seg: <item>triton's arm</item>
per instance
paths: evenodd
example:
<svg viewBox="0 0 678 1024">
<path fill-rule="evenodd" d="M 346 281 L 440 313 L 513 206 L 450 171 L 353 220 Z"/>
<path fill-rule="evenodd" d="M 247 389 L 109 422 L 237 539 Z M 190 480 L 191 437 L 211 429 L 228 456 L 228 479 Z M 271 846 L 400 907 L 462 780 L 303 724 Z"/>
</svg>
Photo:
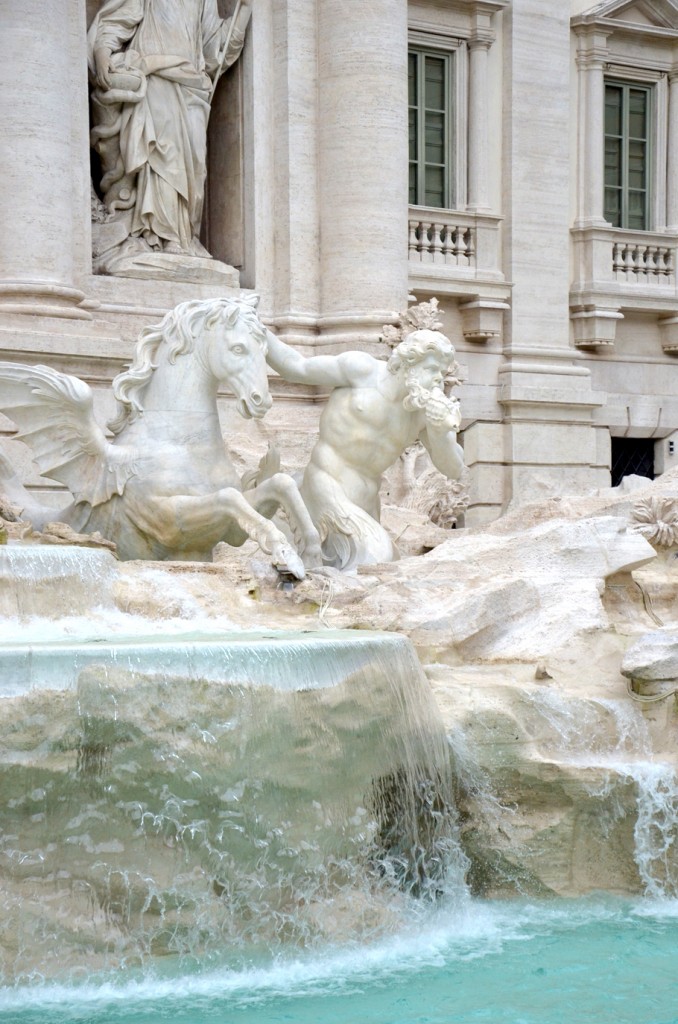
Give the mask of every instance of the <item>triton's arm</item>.
<svg viewBox="0 0 678 1024">
<path fill-rule="evenodd" d="M 304 383 L 337 387 L 359 387 L 368 384 L 379 364 L 373 357 L 366 353 L 355 351 L 345 352 L 335 356 L 305 356 L 268 331 L 268 344 L 267 361 L 284 379 L 294 383 Z"/>
<path fill-rule="evenodd" d="M 461 424 L 461 417 L 458 400 L 446 397 L 439 389 L 435 389 L 426 407 L 426 425 L 420 435 L 420 439 L 428 451 L 435 467 L 449 479 L 456 480 L 460 477 L 464 468 L 463 450 L 456 440 L 458 430 Z"/>
</svg>

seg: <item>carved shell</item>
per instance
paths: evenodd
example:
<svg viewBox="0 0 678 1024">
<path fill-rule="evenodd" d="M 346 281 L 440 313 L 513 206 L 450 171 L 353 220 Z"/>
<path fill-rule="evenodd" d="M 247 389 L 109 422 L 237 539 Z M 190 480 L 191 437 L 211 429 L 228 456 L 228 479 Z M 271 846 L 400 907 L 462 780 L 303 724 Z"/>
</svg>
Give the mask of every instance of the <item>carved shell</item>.
<svg viewBox="0 0 678 1024">
<path fill-rule="evenodd" d="M 678 500 L 671 498 L 653 497 L 639 500 L 634 506 L 632 515 L 634 520 L 633 531 L 641 534 L 654 545 L 660 547 L 669 547 L 678 544 Z"/>
</svg>

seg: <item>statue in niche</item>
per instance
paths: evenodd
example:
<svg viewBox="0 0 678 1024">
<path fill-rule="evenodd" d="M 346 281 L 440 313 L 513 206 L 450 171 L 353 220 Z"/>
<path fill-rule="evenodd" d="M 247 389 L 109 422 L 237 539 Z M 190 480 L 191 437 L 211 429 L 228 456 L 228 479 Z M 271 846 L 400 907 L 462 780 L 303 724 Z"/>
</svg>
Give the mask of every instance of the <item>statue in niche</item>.
<svg viewBox="0 0 678 1024">
<path fill-rule="evenodd" d="M 0 362 L 0 408 L 20 429 L 19 437 L 31 446 L 40 473 L 67 486 L 73 500 L 63 511 L 42 507 L 30 497 L 5 458 L 0 455 L 0 490 L 35 530 L 50 533 L 48 525 L 56 520 L 79 533 L 99 534 L 115 544 L 121 559 L 209 560 L 217 542 L 240 546 L 249 537 L 256 541 L 280 572 L 303 579 L 306 567 L 321 565 L 320 539 L 292 477 L 263 462 L 256 480 L 241 481 L 224 446 L 217 408 L 217 384 L 228 384 L 242 417 L 260 419 L 271 406 L 265 357 L 268 334 L 255 312 L 256 299 L 224 299 L 185 302 L 169 312 L 160 324 L 141 332 L 132 365 L 113 381 L 119 414 L 108 425 L 114 439 L 109 440 L 94 417 L 92 389 L 79 379 L 45 367 Z M 270 519 L 280 507 L 289 522 L 296 548 Z"/>
<path fill-rule="evenodd" d="M 403 451 L 419 439 L 426 448 L 435 467 L 449 479 L 458 480 L 464 468 L 463 451 L 456 439 L 461 423 L 459 400 L 447 396 L 443 389 L 444 380 L 454 366 L 454 347 L 440 331 L 423 329 L 413 331 L 397 344 L 387 362 L 363 352 L 351 351 L 335 356 L 304 356 L 269 332 L 267 361 L 286 381 L 333 387 L 320 420 L 319 435 L 299 489 L 322 540 L 324 563 L 345 570 L 366 564 L 392 561 L 398 558 L 397 547 L 380 523 L 379 490 L 383 473 L 399 458 Z"/>
<path fill-rule="evenodd" d="M 253 0 L 238 0 L 232 18 L 220 18 L 216 0 L 104 0 L 88 34 L 89 65 L 94 84 L 92 95 L 93 125 L 91 143 L 100 156 L 102 173 L 100 189 L 106 214 L 94 224 L 95 271 L 133 276 L 143 267 L 170 273 L 191 258 L 211 258 L 199 239 L 206 178 L 207 125 L 215 87 L 221 73 L 238 59 L 243 47 Z"/>
</svg>

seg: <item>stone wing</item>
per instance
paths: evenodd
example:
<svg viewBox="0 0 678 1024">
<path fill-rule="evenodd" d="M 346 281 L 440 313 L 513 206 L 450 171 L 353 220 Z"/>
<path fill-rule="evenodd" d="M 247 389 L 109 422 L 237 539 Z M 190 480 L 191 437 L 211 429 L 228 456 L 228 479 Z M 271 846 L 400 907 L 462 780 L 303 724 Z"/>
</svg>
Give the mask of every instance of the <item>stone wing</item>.
<svg viewBox="0 0 678 1024">
<path fill-rule="evenodd" d="M 64 374 L 41 365 L 31 366 L 0 361 L 0 411 L 15 423 L 19 429 L 18 437 L 31 447 L 35 461 L 41 474 L 66 485 L 76 501 L 84 501 L 96 506 L 123 492 L 126 482 L 135 473 L 134 450 L 109 443 L 94 417 L 92 391 L 88 385 L 76 377 Z"/>
</svg>

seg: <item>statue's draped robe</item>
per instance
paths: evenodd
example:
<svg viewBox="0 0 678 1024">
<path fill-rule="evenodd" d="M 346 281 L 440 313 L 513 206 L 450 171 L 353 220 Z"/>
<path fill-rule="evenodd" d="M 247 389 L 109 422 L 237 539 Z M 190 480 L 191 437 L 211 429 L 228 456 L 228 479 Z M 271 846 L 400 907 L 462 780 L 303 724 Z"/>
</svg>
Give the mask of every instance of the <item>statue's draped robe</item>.
<svg viewBox="0 0 678 1024">
<path fill-rule="evenodd" d="M 106 0 L 92 25 L 89 35 L 90 65 L 94 68 L 94 48 L 105 47 L 113 51 L 116 67 L 134 69 L 146 76 L 146 91 L 142 100 L 123 104 L 119 136 L 120 151 L 126 174 L 135 174 L 137 194 L 132 217 L 132 235 L 141 235 L 154 247 L 162 240 L 178 243 L 185 251 L 199 234 L 206 172 L 206 136 L 213 78 L 217 70 L 234 62 L 242 49 L 243 35 L 234 32 L 227 51 L 223 52 L 231 20 L 220 19 L 215 0 Z"/>
</svg>

